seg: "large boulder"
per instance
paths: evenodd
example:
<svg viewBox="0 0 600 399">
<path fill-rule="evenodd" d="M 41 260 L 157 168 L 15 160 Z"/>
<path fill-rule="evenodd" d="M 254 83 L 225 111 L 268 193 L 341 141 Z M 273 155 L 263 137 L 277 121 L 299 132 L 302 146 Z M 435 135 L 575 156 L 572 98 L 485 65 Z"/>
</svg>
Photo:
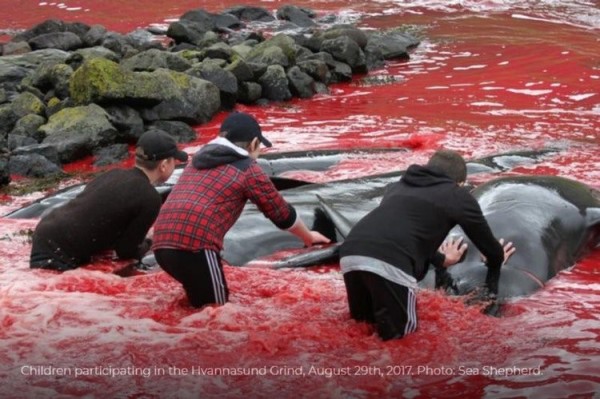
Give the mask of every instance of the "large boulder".
<svg viewBox="0 0 600 399">
<path fill-rule="evenodd" d="M 301 70 L 298 66 L 294 66 L 288 70 L 287 75 L 289 83 L 289 87 L 293 95 L 297 96 L 301 98 L 308 98 L 312 97 L 315 93 L 314 79 L 310 76 Z"/>
<path fill-rule="evenodd" d="M 270 22 L 275 20 L 275 17 L 266 9 L 261 7 L 245 6 L 234 6 L 223 11 L 223 13 L 231 14 L 235 16 L 240 20 L 245 21 L 249 21 Z"/>
<path fill-rule="evenodd" d="M 360 46 L 353 40 L 347 36 L 340 36 L 336 38 L 324 40 L 321 46 L 321 51 L 328 52 L 337 60 L 350 66 L 350 67 L 354 73 L 365 73 L 367 72 L 365 55 Z"/>
<path fill-rule="evenodd" d="M 12 155 L 9 162 L 10 173 L 15 175 L 38 178 L 52 176 L 61 174 L 62 172 L 61 168 L 43 156 L 38 154 L 31 154 L 27 155 Z"/>
<path fill-rule="evenodd" d="M 120 62 L 121 56 L 113 51 L 105 47 L 101 46 L 92 47 L 79 49 L 74 52 L 72 52 L 65 62 L 67 64 L 74 70 L 78 69 L 85 61 L 95 58 L 105 58 L 116 63 Z"/>
<path fill-rule="evenodd" d="M 71 96 L 76 104 L 103 103 L 118 103 L 131 105 L 139 109 L 143 119 L 147 121 L 166 120 L 178 120 L 194 124 L 204 123 L 210 120 L 220 107 L 220 95 L 219 90 L 213 83 L 185 74 L 165 69 L 161 69 L 151 72 L 131 72 L 108 60 L 102 59 L 92 59 L 83 64 L 72 76 L 70 84 Z"/>
<path fill-rule="evenodd" d="M 224 109 L 233 109 L 237 101 L 238 81 L 235 75 L 231 72 L 212 63 L 205 62 L 197 65 L 186 72 L 188 74 L 213 83 L 219 89 L 221 106 Z"/>
<path fill-rule="evenodd" d="M 216 26 L 215 19 L 213 15 L 201 9 L 187 11 L 178 21 L 171 23 L 167 31 L 167 36 L 173 39 L 177 43 L 185 42 L 194 44 L 199 42 L 203 37 L 205 33 L 214 30 Z"/>
<path fill-rule="evenodd" d="M 270 39 L 260 43 L 253 48 L 245 59 L 249 62 L 258 63 L 263 63 L 268 65 L 272 65 L 276 64 L 285 67 L 295 64 L 296 60 L 297 45 L 293 38 L 284 34 L 278 34 Z"/>
<path fill-rule="evenodd" d="M 299 27 L 311 27 L 317 24 L 312 19 L 317 15 L 311 10 L 291 5 L 285 5 L 277 10 L 276 15 L 278 19 L 290 21 L 290 22 Z"/>
<path fill-rule="evenodd" d="M 6 104 L 0 105 L 0 144 L 4 136 L 5 139 L 7 135 L 14 127 L 19 118 L 13 111 L 12 107 L 10 103 Z"/>
<path fill-rule="evenodd" d="M 66 24 L 64 21 L 56 19 L 48 19 L 38 24 L 27 30 L 16 35 L 13 39 L 13 41 L 28 41 L 33 38 L 40 35 L 51 33 L 64 32 L 66 29 Z"/>
<path fill-rule="evenodd" d="M 112 101 L 124 100 L 125 96 L 125 85 L 127 81 L 133 74 L 120 68 L 119 64 L 103 58 L 93 58 L 85 61 L 71 76 L 69 88 L 71 96 L 75 104 L 83 105 L 95 102 Z M 158 95 L 154 95 L 152 100 L 157 101 Z"/>
<path fill-rule="evenodd" d="M 53 96 L 54 96 L 60 99 L 66 99 L 69 95 L 69 80 L 74 70 L 69 65 L 61 63 L 46 63 L 39 66 L 31 76 L 31 84 L 43 92 L 53 91 Z"/>
<path fill-rule="evenodd" d="M 54 32 L 37 36 L 29 40 L 28 43 L 33 50 L 46 49 L 50 48 L 68 51 L 77 49 L 83 47 L 83 43 L 80 37 L 71 32 Z"/>
<path fill-rule="evenodd" d="M 219 88 L 213 83 L 186 74 L 162 69 L 150 73 L 140 72 L 141 80 L 152 90 L 157 85 L 160 96 L 158 104 L 154 106 L 141 109 L 141 114 L 145 121 L 170 120 L 177 120 L 192 124 L 200 124 L 208 122 L 219 110 L 221 105 Z M 142 86 L 139 91 L 142 95 L 146 94 L 147 89 Z M 135 80 L 129 83 L 135 86 Z"/>
<path fill-rule="evenodd" d="M 382 32 L 375 33 L 370 36 L 366 49 L 371 52 L 376 51 L 381 52 L 383 59 L 387 60 L 392 59 L 408 59 L 409 57 L 408 51 L 419 44 L 419 40 L 411 35 L 401 31 L 396 30 L 394 31 Z"/>
<path fill-rule="evenodd" d="M 179 54 L 174 54 L 169 52 L 161 51 L 157 49 L 150 49 L 123 60 L 120 65 L 126 69 L 132 71 L 146 71 L 150 72 L 162 68 L 182 72 L 190 68 L 192 64 Z"/>
<path fill-rule="evenodd" d="M 104 109 L 95 104 L 84 106 L 66 108 L 51 116 L 47 124 L 42 125 L 39 129 L 45 137 L 42 143 L 54 145 L 57 150 L 60 162 L 65 163 L 79 159 L 92 154 L 95 149 L 113 143 L 118 134 L 117 130 L 110 122 L 109 116 Z"/>
<path fill-rule="evenodd" d="M 289 88 L 287 76 L 283 67 L 279 65 L 270 65 L 265 73 L 260 77 L 259 82 L 261 84 L 262 88 L 263 97 L 272 101 L 285 101 L 291 99 L 292 95 Z"/>
<path fill-rule="evenodd" d="M 195 130 L 190 126 L 184 122 L 174 121 L 157 121 L 147 126 L 148 130 L 155 129 L 164 131 L 174 138 L 177 142 L 182 143 L 190 142 L 197 139 L 197 134 Z"/>
<path fill-rule="evenodd" d="M 46 119 L 42 116 L 34 114 L 27 114 L 21 118 L 17 121 L 14 128 L 10 133 L 10 135 L 13 135 L 29 137 L 36 141 L 36 142 L 40 142 L 43 138 L 38 131 L 39 127 L 40 127 L 46 123 Z"/>
<path fill-rule="evenodd" d="M 111 123 L 119 132 L 118 140 L 125 142 L 135 142 L 144 133 L 144 122 L 139 113 L 132 107 L 125 105 L 108 105 L 103 108 L 107 111 Z"/>
<path fill-rule="evenodd" d="M 45 105 L 38 97 L 33 94 L 29 92 L 23 92 L 16 96 L 11 105 L 12 110 L 15 115 L 19 118 L 29 114 L 43 115 L 45 112 Z"/>
<path fill-rule="evenodd" d="M 61 50 L 51 49 L 35 51 L 20 55 L 6 56 L 0 57 L 0 88 L 4 88 L 7 92 L 16 91 L 21 81 L 32 73 L 43 63 L 64 63 L 69 53 Z"/>
</svg>

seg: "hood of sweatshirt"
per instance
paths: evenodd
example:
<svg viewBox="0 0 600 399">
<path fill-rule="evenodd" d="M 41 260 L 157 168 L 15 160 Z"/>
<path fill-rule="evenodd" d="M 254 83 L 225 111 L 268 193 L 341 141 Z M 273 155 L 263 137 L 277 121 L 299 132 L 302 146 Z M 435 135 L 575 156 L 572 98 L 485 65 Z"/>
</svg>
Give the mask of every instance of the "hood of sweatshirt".
<svg viewBox="0 0 600 399">
<path fill-rule="evenodd" d="M 249 158 L 249 153 L 245 150 L 235 145 L 225 138 L 223 137 L 217 137 L 202 147 L 192 158 L 192 165 L 197 169 L 210 169 L 221 165 L 230 164 L 243 159 Z"/>
<path fill-rule="evenodd" d="M 446 183 L 455 183 L 452 179 L 445 174 L 436 170 L 420 165 L 411 165 L 403 176 L 402 181 L 407 184 L 414 186 L 423 187 Z"/>
</svg>

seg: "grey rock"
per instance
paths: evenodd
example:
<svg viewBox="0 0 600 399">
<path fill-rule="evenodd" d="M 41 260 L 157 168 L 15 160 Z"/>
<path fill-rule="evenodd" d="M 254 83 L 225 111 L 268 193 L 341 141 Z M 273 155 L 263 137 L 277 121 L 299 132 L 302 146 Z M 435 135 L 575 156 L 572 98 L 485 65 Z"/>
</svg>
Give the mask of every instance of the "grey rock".
<svg viewBox="0 0 600 399">
<path fill-rule="evenodd" d="M 184 122 L 174 121 L 157 121 L 147 126 L 148 130 L 152 129 L 156 129 L 161 130 L 166 132 L 173 137 L 174 137 L 177 142 L 181 143 L 185 143 L 193 141 L 197 139 L 197 134 L 195 130 L 190 126 Z"/>
<path fill-rule="evenodd" d="M 98 147 L 104 146 L 114 142 L 117 135 L 117 131 L 114 126 L 110 123 L 109 116 L 101 107 L 95 104 L 90 105 L 63 109 L 50 117 L 48 122 L 39 129 L 46 136 L 42 143 L 47 144 L 53 144 L 57 149 L 61 163 L 71 162 L 89 155 Z"/>
<path fill-rule="evenodd" d="M 132 107 L 125 105 L 109 105 L 104 107 L 105 110 L 109 116 L 110 123 L 119 131 L 118 138 L 119 141 L 134 142 L 144 133 L 144 122 L 139 113 Z"/>
<path fill-rule="evenodd" d="M 291 99 L 292 95 L 289 89 L 287 76 L 283 67 L 279 65 L 270 65 L 265 73 L 260 77 L 259 82 L 262 87 L 263 97 L 272 101 L 285 101 Z"/>
<path fill-rule="evenodd" d="M 46 49 L 50 48 L 63 50 L 67 51 L 74 50 L 83 46 L 83 43 L 79 36 L 71 32 L 55 32 L 53 33 L 48 33 L 37 36 L 29 40 L 28 43 L 33 50 Z"/>
<path fill-rule="evenodd" d="M 253 104 L 257 102 L 262 96 L 262 86 L 255 82 L 246 81 L 248 82 L 241 82 L 239 85 L 238 97 L 238 101 L 244 104 Z"/>
<path fill-rule="evenodd" d="M 341 36 L 334 39 L 328 39 L 323 41 L 321 48 L 322 51 L 330 53 L 335 59 L 348 65 L 349 65 L 354 73 L 367 73 L 366 64 L 366 57 L 358 44 L 353 40 L 346 36 Z"/>
<path fill-rule="evenodd" d="M 95 159 L 94 164 L 96 166 L 104 166 L 113 164 L 124 160 L 129 157 L 129 146 L 126 144 L 120 143 L 122 144 L 116 144 L 110 145 L 106 147 L 96 149 L 93 153 Z"/>
<path fill-rule="evenodd" d="M 149 49 L 126 59 L 122 60 L 121 65 L 123 68 L 131 71 L 154 71 L 161 68 L 169 69 L 180 72 L 187 70 L 191 67 L 191 63 L 178 54 L 163 51 L 156 49 Z"/>
<path fill-rule="evenodd" d="M 19 175 L 22 176 L 38 178 L 56 175 L 62 173 L 62 171 L 59 166 L 53 163 L 43 156 L 38 154 L 31 154 L 29 155 L 16 155 L 10 157 L 9 166 L 11 174 Z"/>
<path fill-rule="evenodd" d="M 32 144 L 30 145 L 17 147 L 12 151 L 12 155 L 30 155 L 35 154 L 43 156 L 53 164 L 60 165 L 60 161 L 58 152 L 56 146 L 49 144 Z"/>
<path fill-rule="evenodd" d="M 277 18 L 282 20 L 286 20 L 291 22 L 295 25 L 301 27 L 310 27 L 316 25 L 316 24 L 312 18 L 314 18 L 316 14 L 310 10 L 291 5 L 285 5 L 278 9 L 276 13 Z"/>
<path fill-rule="evenodd" d="M 314 86 L 314 79 L 310 76 L 302 71 L 299 67 L 295 66 L 288 70 L 287 75 L 289 83 L 289 87 L 293 95 L 297 96 L 301 98 L 308 98 L 312 97 L 315 93 Z"/>
<path fill-rule="evenodd" d="M 12 135 L 17 135 L 31 138 L 37 143 L 43 140 L 44 136 L 38 132 L 39 127 L 40 127 L 46 123 L 46 118 L 40 115 L 33 114 L 29 114 L 20 118 L 16 123 L 14 129 L 9 133 Z"/>
</svg>

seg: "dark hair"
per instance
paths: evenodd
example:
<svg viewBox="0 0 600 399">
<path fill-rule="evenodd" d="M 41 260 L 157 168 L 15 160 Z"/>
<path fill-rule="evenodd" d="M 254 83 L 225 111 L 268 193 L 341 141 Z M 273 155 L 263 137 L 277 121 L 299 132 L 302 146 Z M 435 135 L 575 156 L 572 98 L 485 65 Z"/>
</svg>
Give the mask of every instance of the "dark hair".
<svg viewBox="0 0 600 399">
<path fill-rule="evenodd" d="M 437 150 L 432 156 L 426 166 L 446 175 L 458 183 L 466 181 L 466 164 L 464 159 L 458 152 L 450 150 Z"/>
<path fill-rule="evenodd" d="M 240 148 L 245 149 L 249 148 L 251 141 L 236 141 L 231 143 L 233 144 Z M 227 139 L 227 132 L 225 131 L 219 133 L 219 136 L 223 137 Z"/>
<path fill-rule="evenodd" d="M 143 158 L 143 156 L 144 150 L 139 147 L 137 148 L 136 149 L 136 153 L 135 162 L 136 166 L 140 167 L 149 171 L 153 171 L 157 169 L 161 161 L 162 160 L 148 160 Z"/>
</svg>

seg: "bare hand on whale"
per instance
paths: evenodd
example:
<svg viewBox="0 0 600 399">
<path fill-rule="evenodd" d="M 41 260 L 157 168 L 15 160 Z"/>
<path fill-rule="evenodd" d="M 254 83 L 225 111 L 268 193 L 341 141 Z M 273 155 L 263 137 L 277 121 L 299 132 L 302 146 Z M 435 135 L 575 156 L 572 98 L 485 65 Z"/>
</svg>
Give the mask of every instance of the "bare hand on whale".
<svg viewBox="0 0 600 399">
<path fill-rule="evenodd" d="M 461 260 L 467 249 L 468 245 L 463 242 L 463 237 L 454 238 L 452 237 L 443 242 L 438 251 L 445 255 L 445 259 L 443 265 L 446 268 L 451 266 L 457 263 Z"/>
<path fill-rule="evenodd" d="M 505 245 L 505 241 L 504 238 L 500 238 L 499 242 L 503 247 L 504 253 L 504 257 L 503 266 L 507 262 L 510 257 L 516 250 L 512 242 L 507 242 Z M 482 254 L 481 253 L 481 258 L 484 263 L 487 261 L 486 257 Z"/>
<path fill-rule="evenodd" d="M 446 256 L 443 265 L 443 267 L 447 268 L 452 266 L 459 262 L 460 262 L 468 248 L 468 244 L 463 242 L 463 237 L 454 238 L 452 237 L 443 242 L 438 251 Z M 505 243 L 504 239 L 500 237 L 499 242 L 503 247 L 504 253 L 504 260 L 503 264 L 505 264 L 512 254 L 514 254 L 516 250 L 512 242 Z M 486 261 L 485 257 L 481 255 L 482 261 Z"/>
<path fill-rule="evenodd" d="M 309 247 L 315 244 L 321 244 L 330 243 L 330 239 L 318 232 L 313 230 L 309 230 L 308 228 L 300 218 L 298 218 L 292 227 L 289 228 L 288 231 L 293 234 L 300 238 L 304 243 L 305 247 Z"/>
</svg>

